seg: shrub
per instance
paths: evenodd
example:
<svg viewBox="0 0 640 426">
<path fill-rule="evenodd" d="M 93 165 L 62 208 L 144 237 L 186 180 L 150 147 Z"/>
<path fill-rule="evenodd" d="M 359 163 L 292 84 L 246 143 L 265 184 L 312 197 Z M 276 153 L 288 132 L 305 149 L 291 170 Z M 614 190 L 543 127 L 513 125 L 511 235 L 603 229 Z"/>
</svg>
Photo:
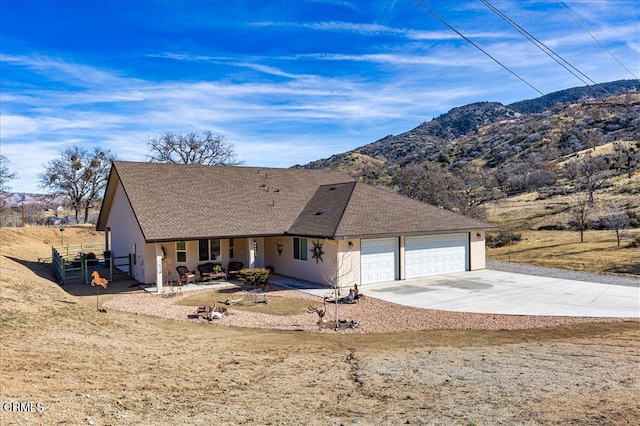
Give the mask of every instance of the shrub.
<svg viewBox="0 0 640 426">
<path fill-rule="evenodd" d="M 638 187 L 631 185 L 624 185 L 617 190 L 621 194 L 640 194 L 640 187 Z"/>
<path fill-rule="evenodd" d="M 629 248 L 640 248 L 640 235 L 635 235 L 632 240 L 628 245 Z"/>
<path fill-rule="evenodd" d="M 543 225 L 538 227 L 537 230 L 541 230 L 539 231 L 546 230 L 554 230 L 561 231 L 566 229 L 565 226 L 564 226 L 560 224 L 552 224 L 550 225 Z"/>
<path fill-rule="evenodd" d="M 242 268 L 237 274 L 238 280 L 246 284 L 254 287 L 259 286 L 264 287 L 268 285 L 270 278 L 271 274 L 271 270 L 266 268 Z"/>
<path fill-rule="evenodd" d="M 497 248 L 502 247 L 516 243 L 522 240 L 522 234 L 517 234 L 511 231 L 500 231 L 497 235 L 487 234 L 486 239 L 486 244 L 491 248 Z"/>
</svg>

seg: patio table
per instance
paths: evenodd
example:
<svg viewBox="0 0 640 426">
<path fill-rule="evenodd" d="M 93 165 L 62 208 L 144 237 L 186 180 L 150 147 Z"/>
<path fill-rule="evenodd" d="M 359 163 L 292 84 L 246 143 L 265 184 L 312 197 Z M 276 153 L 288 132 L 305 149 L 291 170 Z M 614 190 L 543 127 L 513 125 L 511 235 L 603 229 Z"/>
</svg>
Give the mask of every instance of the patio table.
<svg viewBox="0 0 640 426">
<path fill-rule="evenodd" d="M 201 280 L 203 283 L 206 279 L 206 281 L 210 281 L 216 279 L 226 279 L 227 276 L 225 272 L 203 272 L 205 273 L 201 273 Z"/>
</svg>

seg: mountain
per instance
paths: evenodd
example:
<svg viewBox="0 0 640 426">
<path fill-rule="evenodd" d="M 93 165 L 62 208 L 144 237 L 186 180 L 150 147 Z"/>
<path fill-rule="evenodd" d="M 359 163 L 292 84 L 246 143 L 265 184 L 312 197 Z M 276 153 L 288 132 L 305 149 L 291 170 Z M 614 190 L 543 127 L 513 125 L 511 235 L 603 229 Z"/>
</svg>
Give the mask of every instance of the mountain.
<svg viewBox="0 0 640 426">
<path fill-rule="evenodd" d="M 592 86 L 572 88 L 555 92 L 535 99 L 516 102 L 508 105 L 508 108 L 523 114 L 529 114 L 538 113 L 562 103 L 574 103 L 582 100 L 606 97 L 629 92 L 638 91 L 640 88 L 640 82 L 637 80 L 621 80 Z"/>
<path fill-rule="evenodd" d="M 55 207 L 64 203 L 66 199 L 65 197 L 61 195 L 53 196 L 45 194 L 23 193 L 13 192 L 5 193 L 2 198 L 3 204 L 8 207 L 18 207 L 22 204 L 28 205 L 31 204 L 37 204 Z"/>
<path fill-rule="evenodd" d="M 348 172 L 353 176 L 377 184 L 388 184 L 395 170 L 412 164 L 420 164 L 426 161 L 438 162 L 447 167 L 460 167 L 473 161 L 488 169 L 493 169 L 535 154 L 546 160 L 554 159 L 581 151 L 587 147 L 621 141 L 640 141 L 640 80 L 622 80 L 594 86 L 573 88 L 549 94 L 536 99 L 517 102 L 506 106 L 496 102 L 481 102 L 455 108 L 402 134 L 388 136 L 350 151 L 295 167 L 308 168 L 337 168 Z"/>
</svg>

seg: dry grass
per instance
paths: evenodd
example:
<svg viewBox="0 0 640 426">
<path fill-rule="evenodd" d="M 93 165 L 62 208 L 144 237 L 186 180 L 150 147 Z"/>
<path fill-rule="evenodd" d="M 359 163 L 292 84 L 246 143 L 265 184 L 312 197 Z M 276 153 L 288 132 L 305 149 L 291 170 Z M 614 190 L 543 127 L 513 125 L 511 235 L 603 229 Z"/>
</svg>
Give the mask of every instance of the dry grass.
<svg viewBox="0 0 640 426">
<path fill-rule="evenodd" d="M 601 231 L 587 230 L 584 235 L 584 242 L 580 243 L 580 234 L 576 231 L 539 231 L 540 226 L 562 226 L 568 229 L 568 224 L 573 218 L 570 209 L 584 199 L 584 193 L 546 197 L 536 192 L 521 195 L 497 202 L 489 207 L 488 219 L 502 230 L 511 230 L 523 236 L 522 241 L 510 246 L 494 249 L 487 248 L 487 256 L 495 259 L 592 272 L 640 275 L 640 249 L 628 247 L 630 242 L 634 237 L 640 236 L 640 228 L 626 230 L 627 236 L 618 248 L 616 236 L 612 231 Z M 596 203 L 590 210 L 590 219 L 594 220 L 606 214 L 608 208 L 612 205 L 627 205 L 632 212 L 640 215 L 640 173 L 636 173 L 631 179 L 620 177 L 611 180 L 606 188 L 596 192 Z"/>
<path fill-rule="evenodd" d="M 584 242 L 581 244 L 579 233 L 570 231 L 526 231 L 516 231 L 522 235 L 522 241 L 509 246 L 493 249 L 487 248 L 487 256 L 495 259 L 553 267 L 592 272 L 640 276 L 640 249 L 629 247 L 629 241 L 623 241 L 619 248 L 616 239 L 610 231 L 586 231 L 584 235 Z M 633 231 L 640 236 L 640 230 Z"/>
<path fill-rule="evenodd" d="M 268 299 L 268 303 L 253 303 L 257 300 L 262 300 L 265 295 L 264 293 L 255 293 L 244 290 L 238 287 L 228 287 L 215 290 L 210 290 L 191 295 L 177 301 L 176 304 L 187 306 L 200 306 L 204 305 L 213 306 L 223 306 L 235 310 L 281 316 L 298 315 L 306 313 L 308 308 L 312 303 L 307 299 L 287 298 L 276 296 L 277 292 L 274 288 L 267 295 Z M 235 302 L 229 306 L 224 303 L 229 299 Z"/>
<path fill-rule="evenodd" d="M 2 425 L 67 424 L 189 424 L 193 425 L 226 424 L 517 424 L 540 425 L 588 424 L 634 424 L 640 416 L 637 400 L 640 378 L 637 365 L 640 348 L 640 331 L 636 322 L 582 324 L 526 330 L 443 330 L 363 335 L 312 333 L 228 327 L 212 323 L 183 322 L 113 311 L 104 314 L 96 311 L 94 289 L 89 286 L 60 287 L 52 281 L 47 266 L 36 262 L 59 237 L 53 229 L 0 229 L 0 363 L 2 403 L 42 403 L 42 411 L 30 412 L 2 411 Z M 65 237 L 76 242 L 102 238 L 90 230 L 69 228 Z M 139 292 L 124 283 L 110 283 L 107 297 L 119 297 L 115 292 Z"/>
</svg>

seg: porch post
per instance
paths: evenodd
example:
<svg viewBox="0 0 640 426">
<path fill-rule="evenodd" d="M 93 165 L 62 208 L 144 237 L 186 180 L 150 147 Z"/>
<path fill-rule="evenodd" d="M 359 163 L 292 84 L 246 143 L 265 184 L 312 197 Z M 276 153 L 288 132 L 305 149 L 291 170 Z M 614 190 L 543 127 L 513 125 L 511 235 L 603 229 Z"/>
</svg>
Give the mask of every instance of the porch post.
<svg viewBox="0 0 640 426">
<path fill-rule="evenodd" d="M 255 268 L 256 256 L 256 246 L 254 238 L 248 238 L 246 239 L 248 246 L 248 252 L 249 256 L 248 257 L 249 263 L 248 267 L 251 268 Z"/>
<path fill-rule="evenodd" d="M 109 251 L 110 249 L 110 243 L 109 245 L 110 239 L 110 227 L 105 227 L 105 234 L 104 232 L 105 240 L 105 251 Z"/>
<path fill-rule="evenodd" d="M 162 262 L 163 254 L 161 247 L 161 244 L 157 243 L 155 245 L 156 273 L 156 279 L 157 293 L 160 294 L 163 292 L 163 266 Z"/>
</svg>

